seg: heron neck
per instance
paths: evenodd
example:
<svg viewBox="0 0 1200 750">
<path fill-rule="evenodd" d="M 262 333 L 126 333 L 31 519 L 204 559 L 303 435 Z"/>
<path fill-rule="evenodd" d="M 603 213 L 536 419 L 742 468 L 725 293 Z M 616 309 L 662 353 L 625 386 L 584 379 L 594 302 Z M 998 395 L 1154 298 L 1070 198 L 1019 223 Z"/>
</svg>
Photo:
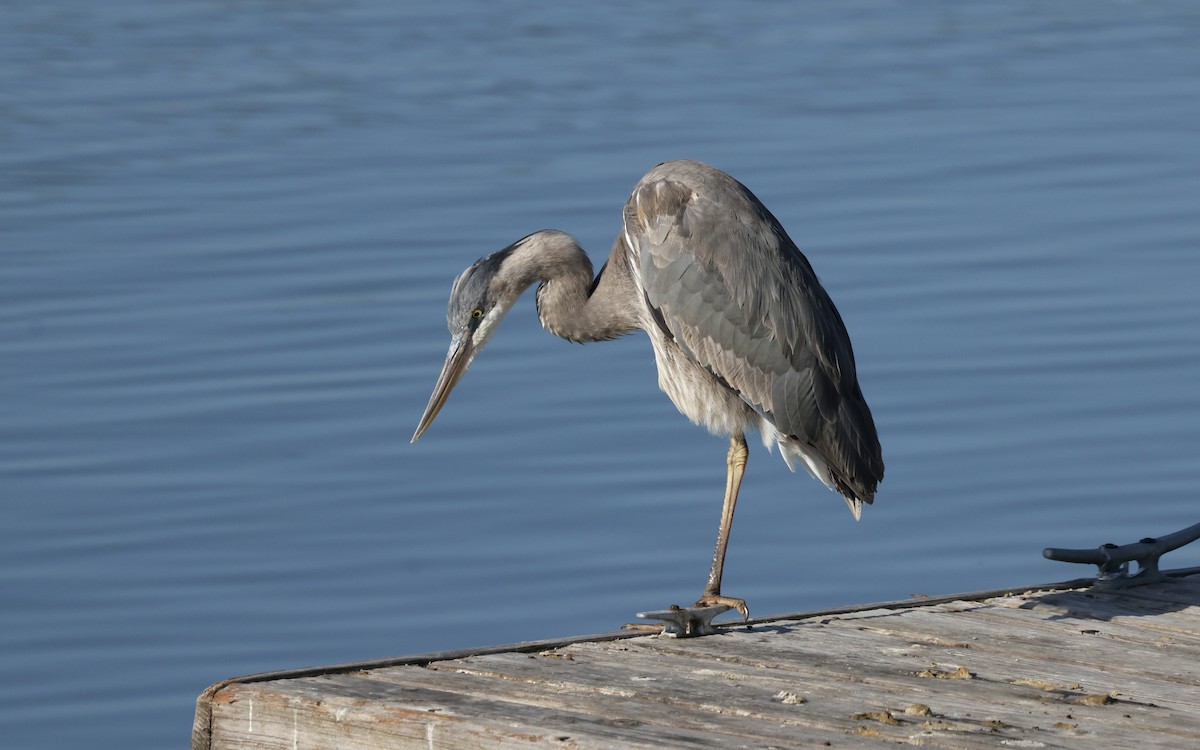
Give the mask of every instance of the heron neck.
<svg viewBox="0 0 1200 750">
<path fill-rule="evenodd" d="M 598 276 L 594 277 L 590 259 L 573 239 L 562 233 L 548 232 L 537 235 L 514 250 L 514 254 L 524 254 L 524 258 L 514 258 L 516 267 L 528 269 L 523 289 L 538 281 L 537 300 L 538 314 L 544 328 L 558 336 L 574 342 L 586 342 L 608 340 L 630 332 L 639 327 L 627 258 L 621 253 L 619 239 L 608 262 Z"/>
</svg>

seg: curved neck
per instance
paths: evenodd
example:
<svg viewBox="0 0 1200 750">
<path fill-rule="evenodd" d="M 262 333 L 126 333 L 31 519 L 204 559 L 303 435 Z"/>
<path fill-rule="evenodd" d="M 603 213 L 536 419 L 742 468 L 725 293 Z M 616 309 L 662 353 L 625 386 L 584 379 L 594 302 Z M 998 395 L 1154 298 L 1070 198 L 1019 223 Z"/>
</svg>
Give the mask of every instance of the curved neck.
<svg viewBox="0 0 1200 750">
<path fill-rule="evenodd" d="M 510 284 L 515 297 L 536 282 L 541 282 L 537 292 L 538 314 L 544 328 L 562 338 L 576 342 L 608 340 L 630 332 L 639 327 L 636 311 L 636 299 L 624 256 L 618 252 L 619 239 L 612 256 L 598 277 L 594 278 L 591 261 L 571 235 L 552 230 L 546 230 L 531 235 L 513 246 L 500 274 L 504 282 Z"/>
</svg>

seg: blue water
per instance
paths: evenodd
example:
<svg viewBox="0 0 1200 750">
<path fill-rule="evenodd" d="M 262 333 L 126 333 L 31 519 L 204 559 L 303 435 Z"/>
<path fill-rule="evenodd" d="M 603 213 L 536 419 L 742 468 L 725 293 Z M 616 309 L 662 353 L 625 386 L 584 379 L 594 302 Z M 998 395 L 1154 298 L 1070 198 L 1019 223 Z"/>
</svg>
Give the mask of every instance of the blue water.
<svg viewBox="0 0 1200 750">
<path fill-rule="evenodd" d="M 688 157 L 715 163 L 754 189 L 804 249 L 847 320 L 888 465 L 877 501 L 855 525 L 837 497 L 753 444 L 724 582 L 756 615 L 1071 578 L 1086 570 L 1042 560 L 1042 547 L 1124 542 L 1197 523 L 1195 484 L 1200 475 L 1200 9 L 1194 3 L 778 4 L 444 2 L 424 7 L 378 0 L 299 2 L 6 3 L 0 11 L 0 738 L 3 748 L 171 747 L 187 742 L 195 696 L 208 684 L 235 674 L 614 629 L 637 611 L 695 598 L 707 573 L 723 484 L 725 443 L 688 424 L 658 390 L 645 336 L 579 348 L 542 332 L 529 299 L 516 307 L 420 444 L 408 442 L 445 354 L 444 306 L 451 279 L 473 259 L 547 225 L 573 232 L 599 261 L 610 248 L 628 189 L 657 161 Z M 1200 550 L 1180 550 L 1163 563 L 1200 565 Z"/>
</svg>

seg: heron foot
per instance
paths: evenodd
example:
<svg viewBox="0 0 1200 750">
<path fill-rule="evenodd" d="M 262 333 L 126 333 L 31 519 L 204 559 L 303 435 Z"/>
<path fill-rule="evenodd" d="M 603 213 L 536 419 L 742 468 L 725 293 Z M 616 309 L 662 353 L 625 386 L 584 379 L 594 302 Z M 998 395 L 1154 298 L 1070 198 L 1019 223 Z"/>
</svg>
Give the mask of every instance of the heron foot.
<svg viewBox="0 0 1200 750">
<path fill-rule="evenodd" d="M 665 631 L 665 623 L 655 623 L 643 622 L 641 623 L 626 623 L 621 626 L 621 630 L 627 630 L 659 634 Z M 641 616 L 652 613 L 639 613 L 638 616 Z"/>
<path fill-rule="evenodd" d="M 699 608 L 717 606 L 723 606 L 727 609 L 735 609 L 741 614 L 744 620 L 749 620 L 748 608 L 744 600 L 739 598 L 729 597 L 718 594 L 706 594 L 701 596 L 693 606 L 693 608 Z"/>
</svg>

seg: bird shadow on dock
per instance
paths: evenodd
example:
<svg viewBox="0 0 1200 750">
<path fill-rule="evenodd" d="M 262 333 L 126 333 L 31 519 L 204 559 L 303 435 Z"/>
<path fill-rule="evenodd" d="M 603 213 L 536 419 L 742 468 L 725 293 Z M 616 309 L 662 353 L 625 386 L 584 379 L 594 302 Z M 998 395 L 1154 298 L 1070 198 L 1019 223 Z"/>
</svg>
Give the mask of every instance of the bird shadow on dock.
<svg viewBox="0 0 1200 750">
<path fill-rule="evenodd" d="M 750 620 L 744 623 L 736 620 L 714 622 L 718 634 L 745 632 L 768 634 L 787 633 L 848 616 L 862 622 L 875 617 L 889 618 L 905 610 L 955 602 L 961 606 L 959 612 L 995 607 L 989 599 L 1011 596 L 1021 591 L 1041 591 L 1039 595 L 1015 605 L 1019 609 L 1044 612 L 1049 621 L 1070 620 L 1110 621 L 1115 618 L 1155 616 L 1178 612 L 1200 604 L 1200 567 L 1165 571 L 1162 581 L 1121 586 L 1097 585 L 1095 579 L 1080 579 L 1024 588 L 936 596 L 917 600 L 903 600 L 817 611 L 792 613 Z"/>
<path fill-rule="evenodd" d="M 1060 610 L 1047 619 L 1056 620 L 1092 620 L 1109 621 L 1119 617 L 1136 617 L 1155 616 L 1181 611 L 1200 604 L 1200 590 L 1194 578 L 1172 576 L 1163 581 L 1145 585 L 1116 588 L 1094 588 L 1049 593 L 1020 605 L 1021 609 L 1036 610 Z"/>
</svg>

